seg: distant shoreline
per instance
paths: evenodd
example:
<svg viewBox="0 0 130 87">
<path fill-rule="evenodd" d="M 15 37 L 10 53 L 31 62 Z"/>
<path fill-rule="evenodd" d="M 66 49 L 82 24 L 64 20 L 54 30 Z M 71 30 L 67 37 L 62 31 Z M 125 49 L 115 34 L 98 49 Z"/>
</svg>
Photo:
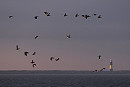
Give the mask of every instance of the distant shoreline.
<svg viewBox="0 0 130 87">
<path fill-rule="evenodd" d="M 80 70 L 82 71 L 76 70 L 0 70 L 0 74 L 73 74 L 73 75 L 77 74 L 81 74 L 85 75 L 90 74 L 130 74 L 130 70 L 126 70 L 112 71 L 113 72 L 109 71 L 104 71 L 98 72 L 88 71 L 84 71 Z"/>
</svg>

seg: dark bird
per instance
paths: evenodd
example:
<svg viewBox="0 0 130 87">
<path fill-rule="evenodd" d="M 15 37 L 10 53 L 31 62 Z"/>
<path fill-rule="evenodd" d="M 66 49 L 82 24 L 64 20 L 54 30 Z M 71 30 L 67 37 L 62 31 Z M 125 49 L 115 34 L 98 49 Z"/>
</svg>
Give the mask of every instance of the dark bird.
<svg viewBox="0 0 130 87">
<path fill-rule="evenodd" d="M 37 64 L 33 64 L 33 69 L 36 65 Z"/>
<path fill-rule="evenodd" d="M 65 12 L 64 16 L 68 16 Z"/>
<path fill-rule="evenodd" d="M 9 18 L 12 18 L 14 16 L 9 16 Z"/>
<path fill-rule="evenodd" d="M 31 55 L 35 55 L 37 53 L 35 52 Z"/>
<path fill-rule="evenodd" d="M 98 58 L 101 59 L 101 55 L 99 55 Z"/>
<path fill-rule="evenodd" d="M 49 13 L 45 16 L 50 16 L 50 13 Z"/>
<path fill-rule="evenodd" d="M 94 70 L 93 72 L 98 72 L 98 70 Z"/>
<path fill-rule="evenodd" d="M 98 17 L 98 18 L 102 18 L 100 14 Z"/>
<path fill-rule="evenodd" d="M 71 38 L 70 35 L 65 35 L 68 37 L 66 38 Z"/>
<path fill-rule="evenodd" d="M 78 13 L 74 16 L 77 17 L 79 16 Z"/>
<path fill-rule="evenodd" d="M 95 16 L 98 14 L 93 14 Z"/>
<path fill-rule="evenodd" d="M 40 36 L 35 36 L 35 40 L 36 39 Z"/>
<path fill-rule="evenodd" d="M 83 15 L 81 16 L 87 19 L 87 18 L 92 16 L 87 15 Z"/>
<path fill-rule="evenodd" d="M 30 52 L 24 52 L 24 54 L 26 57 L 29 53 Z"/>
<path fill-rule="evenodd" d="M 51 57 L 50 60 L 52 61 L 54 58 L 55 57 Z"/>
<path fill-rule="evenodd" d="M 44 12 L 45 15 L 49 14 L 47 13 L 49 12 Z"/>
<path fill-rule="evenodd" d="M 58 58 L 56 59 L 54 60 L 57 61 L 60 59 Z"/>
<path fill-rule="evenodd" d="M 16 50 L 17 50 L 21 49 L 17 46 L 19 45 L 16 45 Z"/>
<path fill-rule="evenodd" d="M 35 63 L 33 60 L 29 63 L 33 63 L 31 64 Z"/>
<path fill-rule="evenodd" d="M 39 16 L 36 16 L 33 18 L 38 19 Z"/>
</svg>

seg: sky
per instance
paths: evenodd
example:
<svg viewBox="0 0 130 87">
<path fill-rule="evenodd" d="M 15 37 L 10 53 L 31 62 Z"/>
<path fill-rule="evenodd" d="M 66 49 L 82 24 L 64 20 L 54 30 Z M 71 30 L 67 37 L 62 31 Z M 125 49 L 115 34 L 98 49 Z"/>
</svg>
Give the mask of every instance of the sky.
<svg viewBox="0 0 130 87">
<path fill-rule="evenodd" d="M 104 67 L 109 71 L 109 64 L 111 58 L 113 62 L 113 66 L 114 70 L 130 70 L 130 8 L 130 0 L 0 0 L 0 70 L 91 70 L 100 69 Z M 50 61 L 50 57 L 59 58 L 59 61 Z M 32 67 L 31 60 L 34 60 L 37 65 L 35 68 Z M 81 16 L 86 14 L 91 16 L 90 18 L 86 19 Z M 49 12 L 51 16 L 47 17 L 44 13 L 45 11 Z M 24 53 L 26 51 L 30 52 L 28 56 L 25 56 Z M 20 46 L 20 50 L 16 50 L 16 45 Z M 71 35 L 71 38 L 66 38 L 66 35 Z M 36 39 L 33 39 L 36 35 L 40 36 Z M 102 18 L 98 19 L 97 17 L 100 14 Z M 33 18 L 36 16 L 39 16 L 37 20 Z M 99 55 L 101 55 L 101 59 L 97 59 Z M 68 16 L 64 17 L 63 15 L 66 13 Z M 32 55 L 33 52 L 36 52 L 36 55 Z M 78 12 L 79 16 L 75 17 Z M 11 14 L 12 18 L 8 18 Z M 92 15 L 97 13 L 97 16 Z"/>
</svg>

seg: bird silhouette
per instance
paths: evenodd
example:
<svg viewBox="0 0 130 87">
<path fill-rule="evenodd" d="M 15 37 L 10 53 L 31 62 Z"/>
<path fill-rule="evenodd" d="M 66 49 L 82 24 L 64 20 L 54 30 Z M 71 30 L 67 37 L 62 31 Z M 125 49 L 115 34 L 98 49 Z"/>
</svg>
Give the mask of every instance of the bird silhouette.
<svg viewBox="0 0 130 87">
<path fill-rule="evenodd" d="M 18 45 L 16 45 L 16 50 L 19 50 L 20 49 Z"/>
<path fill-rule="evenodd" d="M 39 16 L 36 16 L 33 18 L 38 19 Z"/>
<path fill-rule="evenodd" d="M 29 53 L 30 52 L 24 52 L 24 54 L 26 57 Z"/>
<path fill-rule="evenodd" d="M 40 36 L 35 36 L 35 40 L 36 39 Z"/>
<path fill-rule="evenodd" d="M 98 70 L 94 70 L 93 72 L 98 72 Z"/>
<path fill-rule="evenodd" d="M 95 16 L 98 14 L 93 14 Z"/>
<path fill-rule="evenodd" d="M 87 18 L 92 16 L 87 15 L 83 15 L 81 16 L 87 19 Z"/>
<path fill-rule="evenodd" d="M 56 59 L 54 60 L 57 61 L 60 59 L 58 58 Z"/>
<path fill-rule="evenodd" d="M 33 64 L 33 69 L 36 65 L 37 64 Z"/>
<path fill-rule="evenodd" d="M 37 53 L 35 52 L 31 55 L 35 55 Z"/>
<path fill-rule="evenodd" d="M 64 17 L 67 16 L 68 16 L 65 12 Z"/>
<path fill-rule="evenodd" d="M 70 35 L 65 35 L 68 37 L 66 38 L 71 38 Z"/>
<path fill-rule="evenodd" d="M 99 55 L 98 58 L 101 59 L 101 55 Z"/>
<path fill-rule="evenodd" d="M 33 63 L 31 64 L 35 63 L 33 60 L 29 63 Z"/>
<path fill-rule="evenodd" d="M 98 18 L 102 18 L 100 14 L 98 17 Z"/>
<path fill-rule="evenodd" d="M 12 18 L 14 16 L 9 16 L 9 18 Z"/>
<path fill-rule="evenodd" d="M 78 13 L 74 16 L 77 17 L 79 16 Z"/>
<path fill-rule="evenodd" d="M 50 60 L 52 61 L 54 58 L 55 57 L 51 57 Z"/>
<path fill-rule="evenodd" d="M 45 15 L 49 14 L 47 13 L 49 12 L 44 12 Z"/>
</svg>

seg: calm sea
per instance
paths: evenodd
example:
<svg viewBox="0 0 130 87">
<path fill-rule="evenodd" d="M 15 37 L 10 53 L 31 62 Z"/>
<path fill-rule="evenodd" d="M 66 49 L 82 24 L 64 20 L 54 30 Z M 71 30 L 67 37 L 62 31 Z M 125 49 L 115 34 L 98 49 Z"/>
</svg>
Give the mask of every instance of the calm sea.
<svg viewBox="0 0 130 87">
<path fill-rule="evenodd" d="M 120 74 L 116 75 L 95 75 L 97 74 L 93 75 L 81 75 L 83 74 L 75 75 L 69 75 L 71 74 L 67 75 L 63 74 L 62 75 L 54 74 L 55 75 L 49 74 L 51 75 L 43 74 L 33 74 L 35 75 L 31 74 L 0 74 L 0 87 L 130 87 L 130 75 L 118 75 Z"/>
</svg>

